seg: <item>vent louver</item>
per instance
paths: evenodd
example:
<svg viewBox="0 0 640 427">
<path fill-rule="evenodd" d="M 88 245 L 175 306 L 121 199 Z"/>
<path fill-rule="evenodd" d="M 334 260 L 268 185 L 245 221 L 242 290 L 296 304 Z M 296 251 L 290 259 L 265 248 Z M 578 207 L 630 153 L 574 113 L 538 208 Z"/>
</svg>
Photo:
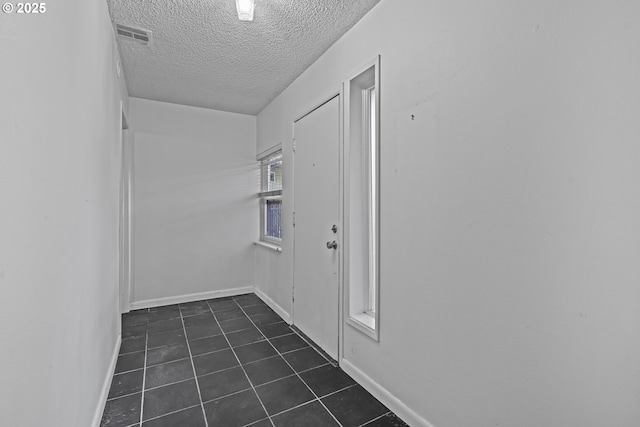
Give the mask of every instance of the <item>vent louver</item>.
<svg viewBox="0 0 640 427">
<path fill-rule="evenodd" d="M 117 33 L 120 38 L 132 41 L 140 44 L 149 46 L 152 42 L 152 32 L 147 30 L 135 28 L 127 26 L 120 24 L 116 24 L 116 29 Z"/>
</svg>

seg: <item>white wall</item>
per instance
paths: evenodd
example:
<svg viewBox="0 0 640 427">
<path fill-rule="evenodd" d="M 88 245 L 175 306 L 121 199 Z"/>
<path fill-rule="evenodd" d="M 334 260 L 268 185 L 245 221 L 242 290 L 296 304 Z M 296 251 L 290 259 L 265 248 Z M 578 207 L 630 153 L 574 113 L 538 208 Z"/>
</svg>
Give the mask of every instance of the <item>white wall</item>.
<svg viewBox="0 0 640 427">
<path fill-rule="evenodd" d="M 174 301 L 212 297 L 214 292 L 232 292 L 236 289 L 254 286 L 254 241 L 258 234 L 258 209 L 259 173 L 255 155 L 256 133 L 256 117 L 146 100 L 131 97 L 131 124 L 134 141 L 134 181 L 133 197 L 134 219 L 134 266 L 131 298 L 134 307 L 162 304 Z"/>
<path fill-rule="evenodd" d="M 258 153 L 279 141 L 284 144 L 284 175 L 290 178 L 292 120 L 339 89 L 342 80 L 376 54 L 381 54 L 381 251 L 380 344 L 345 325 L 343 366 L 371 381 L 368 386 L 415 423 L 440 427 L 491 426 L 549 427 L 613 425 L 623 427 L 640 426 L 640 244 L 640 143 L 640 55 L 639 3 L 623 1 L 553 2 L 384 0 L 258 116 Z M 258 266 L 283 272 L 279 278 L 256 283 L 283 307 L 289 307 L 292 262 L 291 179 L 285 181 L 283 254 L 264 252 Z"/>
<path fill-rule="evenodd" d="M 0 16 L 0 202 L 0 380 L 0 426 L 91 426 L 101 414 L 111 377 L 112 357 L 118 346 L 119 322 L 118 305 L 118 219 L 120 159 L 120 101 L 127 103 L 126 86 L 115 76 L 117 52 L 106 4 L 102 1 L 69 0 L 64 2 L 47 3 L 47 12 L 38 16 L 7 14 Z"/>
</svg>

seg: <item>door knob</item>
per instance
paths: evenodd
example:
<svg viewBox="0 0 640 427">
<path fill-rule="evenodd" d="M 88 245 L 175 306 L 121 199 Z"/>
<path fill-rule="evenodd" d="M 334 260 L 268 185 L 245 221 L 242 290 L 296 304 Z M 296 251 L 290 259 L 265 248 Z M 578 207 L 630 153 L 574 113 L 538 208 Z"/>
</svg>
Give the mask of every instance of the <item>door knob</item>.
<svg viewBox="0 0 640 427">
<path fill-rule="evenodd" d="M 334 239 L 333 241 L 329 241 L 326 243 L 327 249 L 337 249 L 337 243 Z"/>
</svg>

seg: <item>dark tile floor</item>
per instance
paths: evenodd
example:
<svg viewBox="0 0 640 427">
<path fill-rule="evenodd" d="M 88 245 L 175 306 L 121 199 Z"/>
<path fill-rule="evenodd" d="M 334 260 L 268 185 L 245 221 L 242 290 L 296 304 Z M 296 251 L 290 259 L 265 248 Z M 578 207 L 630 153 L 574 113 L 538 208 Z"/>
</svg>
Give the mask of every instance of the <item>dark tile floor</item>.
<svg viewBox="0 0 640 427">
<path fill-rule="evenodd" d="M 369 427 L 406 426 L 402 421 L 340 369 L 334 366 L 295 332 L 274 312 L 253 293 L 239 296 L 133 311 L 123 316 L 122 344 L 101 426 L 175 427 L 294 426 L 365 426 Z"/>
</svg>

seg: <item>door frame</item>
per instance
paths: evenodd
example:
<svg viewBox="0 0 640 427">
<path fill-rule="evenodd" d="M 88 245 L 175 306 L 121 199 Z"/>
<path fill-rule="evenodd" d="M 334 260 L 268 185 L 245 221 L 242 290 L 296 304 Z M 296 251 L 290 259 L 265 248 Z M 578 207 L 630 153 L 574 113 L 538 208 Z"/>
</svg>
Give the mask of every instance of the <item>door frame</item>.
<svg viewBox="0 0 640 427">
<path fill-rule="evenodd" d="M 338 214 L 337 225 L 340 231 L 338 242 L 338 346 L 337 354 L 338 358 L 337 362 L 339 366 L 344 356 L 344 265 L 345 255 L 342 246 L 345 234 L 344 225 L 344 196 L 345 192 L 344 183 L 344 104 L 344 85 L 341 85 L 339 90 L 331 92 L 329 96 L 323 97 L 321 101 L 311 105 L 313 106 L 304 110 L 305 112 L 294 119 L 291 124 L 291 129 L 293 137 L 292 142 L 292 152 L 293 150 L 291 173 L 294 178 L 292 188 L 293 211 L 294 225 L 295 223 L 295 166 L 296 160 L 295 151 L 296 147 L 295 134 L 295 123 L 332 100 L 338 96 L 338 115 L 339 119 L 338 128 L 338 171 L 339 175 L 338 182 L 339 190 L 338 199 Z M 294 299 L 295 291 L 295 271 L 296 267 L 295 252 L 295 225 L 293 228 L 292 251 L 292 283 L 291 294 L 292 298 L 291 311 L 291 323 L 295 326 L 295 303 Z"/>
<path fill-rule="evenodd" d="M 121 99 L 120 106 L 119 136 L 121 153 L 120 163 L 119 208 L 119 221 L 118 258 L 119 272 L 118 305 L 120 314 L 130 312 L 131 275 L 132 269 L 132 194 L 132 148 L 131 135 L 129 129 L 129 121 L 126 114 L 123 101 Z"/>
</svg>

